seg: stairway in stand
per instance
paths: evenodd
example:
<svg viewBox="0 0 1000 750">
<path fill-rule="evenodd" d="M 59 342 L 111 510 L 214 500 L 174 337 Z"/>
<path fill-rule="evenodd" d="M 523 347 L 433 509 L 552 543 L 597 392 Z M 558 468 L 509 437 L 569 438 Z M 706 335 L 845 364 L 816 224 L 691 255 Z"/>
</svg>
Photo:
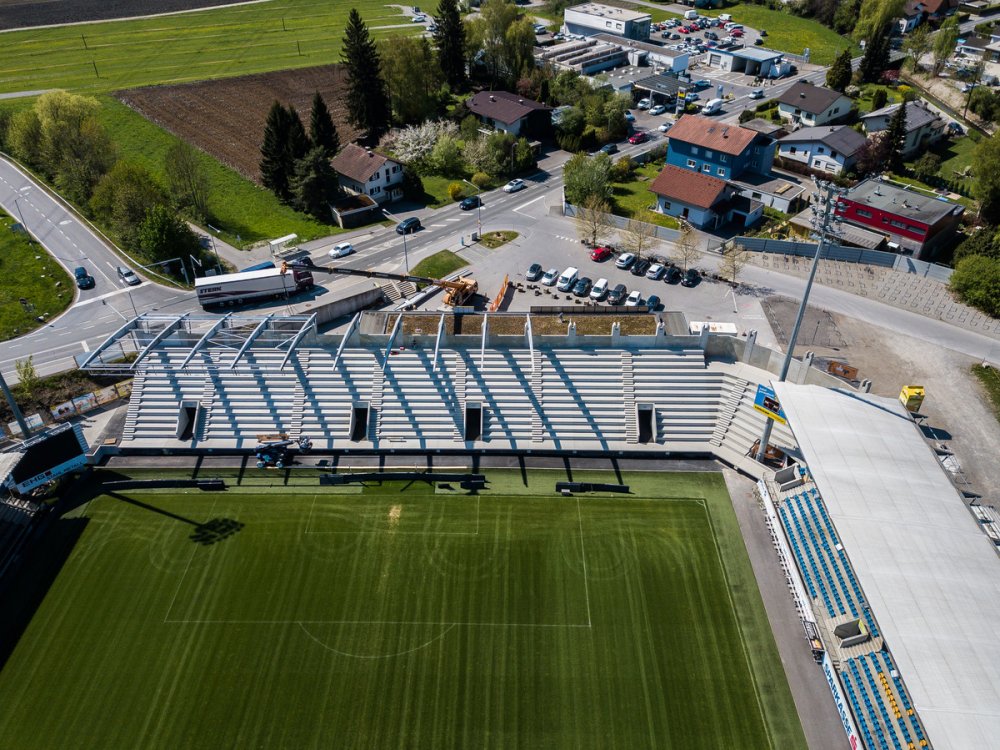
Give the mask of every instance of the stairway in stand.
<svg viewBox="0 0 1000 750">
<path fill-rule="evenodd" d="M 538 407 L 533 410 L 531 421 L 531 442 L 541 442 L 545 439 L 541 413 L 541 406 L 544 402 L 544 380 L 542 358 L 539 350 L 533 350 L 532 355 L 531 390 L 535 397 Z"/>
<path fill-rule="evenodd" d="M 711 444 L 717 447 L 721 445 L 724 438 L 727 433 L 748 386 L 749 382 L 740 378 L 734 385 L 720 406 L 716 427 L 710 440 Z"/>
<path fill-rule="evenodd" d="M 621 370 L 626 436 L 626 442 L 630 444 L 638 444 L 638 423 L 636 409 L 633 358 L 632 353 L 624 350 L 621 354 Z"/>
<path fill-rule="evenodd" d="M 371 396 L 369 404 L 368 429 L 368 439 L 374 442 L 378 442 L 381 432 L 382 407 L 384 376 L 381 364 L 377 358 L 373 363 L 371 387 Z"/>
</svg>

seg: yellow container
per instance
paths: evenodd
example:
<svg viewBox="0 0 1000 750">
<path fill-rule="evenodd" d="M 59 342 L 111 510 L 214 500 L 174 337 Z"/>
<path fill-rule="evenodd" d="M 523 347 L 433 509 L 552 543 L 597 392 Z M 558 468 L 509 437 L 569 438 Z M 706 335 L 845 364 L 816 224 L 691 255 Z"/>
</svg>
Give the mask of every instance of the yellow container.
<svg viewBox="0 0 1000 750">
<path fill-rule="evenodd" d="M 909 385 L 902 388 L 898 398 L 908 411 L 913 412 L 919 411 L 923 403 L 925 396 L 925 390 L 923 386 L 913 385 Z"/>
</svg>

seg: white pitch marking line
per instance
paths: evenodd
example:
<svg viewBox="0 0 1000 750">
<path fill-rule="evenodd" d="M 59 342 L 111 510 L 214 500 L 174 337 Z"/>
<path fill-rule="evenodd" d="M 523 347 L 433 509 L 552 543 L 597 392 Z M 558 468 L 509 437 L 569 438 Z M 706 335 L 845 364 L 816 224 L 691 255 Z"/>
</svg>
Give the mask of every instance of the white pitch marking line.
<svg viewBox="0 0 1000 750">
<path fill-rule="evenodd" d="M 204 624 L 295 625 L 307 624 L 328 625 L 405 625 L 446 627 L 469 626 L 498 627 L 557 628 L 580 629 L 591 629 L 591 624 L 538 623 L 478 622 L 474 621 L 454 622 L 419 621 L 381 621 L 359 620 L 210 620 L 186 619 L 184 620 L 163 620 L 169 624 Z"/>
<path fill-rule="evenodd" d="M 591 609 L 589 591 L 589 580 L 586 561 L 586 554 L 582 524 L 582 514 L 579 497 L 577 497 L 578 519 L 580 534 L 583 570 L 585 581 L 585 589 L 588 618 L 588 627 L 592 627 Z"/>
</svg>

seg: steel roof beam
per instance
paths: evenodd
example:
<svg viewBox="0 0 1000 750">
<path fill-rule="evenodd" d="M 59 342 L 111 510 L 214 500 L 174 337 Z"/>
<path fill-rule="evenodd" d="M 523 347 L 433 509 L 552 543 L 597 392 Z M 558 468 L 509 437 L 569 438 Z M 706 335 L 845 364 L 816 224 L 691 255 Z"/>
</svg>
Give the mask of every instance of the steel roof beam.
<svg viewBox="0 0 1000 750">
<path fill-rule="evenodd" d="M 441 341 L 443 336 L 445 323 L 445 314 L 442 313 L 439 320 L 435 346 L 432 362 L 432 372 L 439 369 L 438 365 L 439 361 L 438 362 Z"/>
<path fill-rule="evenodd" d="M 145 346 L 136 358 L 131 364 L 130 369 L 134 371 L 139 364 L 149 355 L 156 346 L 171 334 L 187 320 L 187 314 L 185 313 L 168 323 L 153 339 L 150 343 Z"/>
<path fill-rule="evenodd" d="M 360 312 L 355 315 L 343 336 L 342 340 L 337 349 L 333 363 L 334 370 L 338 364 L 342 354 L 345 349 L 350 338 L 359 325 L 361 314 Z"/>
<path fill-rule="evenodd" d="M 291 341 L 288 351 L 279 368 L 279 371 L 283 370 L 298 346 L 307 333 L 316 329 L 316 314 L 312 314 L 307 321 L 304 322 L 300 330 Z"/>
<path fill-rule="evenodd" d="M 88 356 L 79 367 L 80 370 L 84 369 L 108 347 L 120 339 L 126 334 L 138 327 L 143 318 L 139 317 L 128 321 L 116 331 L 113 333 Z"/>
<path fill-rule="evenodd" d="M 234 370 L 239 362 L 252 345 L 255 340 L 263 333 L 267 326 L 274 316 L 273 314 L 269 314 L 257 325 L 247 338 L 229 366 L 229 370 Z"/>
<path fill-rule="evenodd" d="M 387 343 L 384 362 L 383 361 L 382 372 L 384 373 L 389 361 L 391 350 L 398 333 L 401 328 L 404 313 L 400 312 L 394 325 Z"/>
<path fill-rule="evenodd" d="M 231 317 L 233 313 L 227 313 L 225 316 L 215 322 L 211 328 L 203 335 L 191 350 L 180 366 L 182 370 L 187 366 L 201 349 L 205 347 L 211 337 L 217 333 Z"/>
</svg>

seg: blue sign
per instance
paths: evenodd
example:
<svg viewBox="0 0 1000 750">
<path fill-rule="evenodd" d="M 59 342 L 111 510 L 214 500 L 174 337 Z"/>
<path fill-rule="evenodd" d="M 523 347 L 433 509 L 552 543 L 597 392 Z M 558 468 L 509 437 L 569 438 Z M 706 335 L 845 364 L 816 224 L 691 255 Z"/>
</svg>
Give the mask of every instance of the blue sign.
<svg viewBox="0 0 1000 750">
<path fill-rule="evenodd" d="M 774 391 L 770 387 L 763 385 L 758 385 L 757 391 L 754 402 L 754 409 L 782 424 L 786 424 L 787 420 L 784 414 Z"/>
</svg>

